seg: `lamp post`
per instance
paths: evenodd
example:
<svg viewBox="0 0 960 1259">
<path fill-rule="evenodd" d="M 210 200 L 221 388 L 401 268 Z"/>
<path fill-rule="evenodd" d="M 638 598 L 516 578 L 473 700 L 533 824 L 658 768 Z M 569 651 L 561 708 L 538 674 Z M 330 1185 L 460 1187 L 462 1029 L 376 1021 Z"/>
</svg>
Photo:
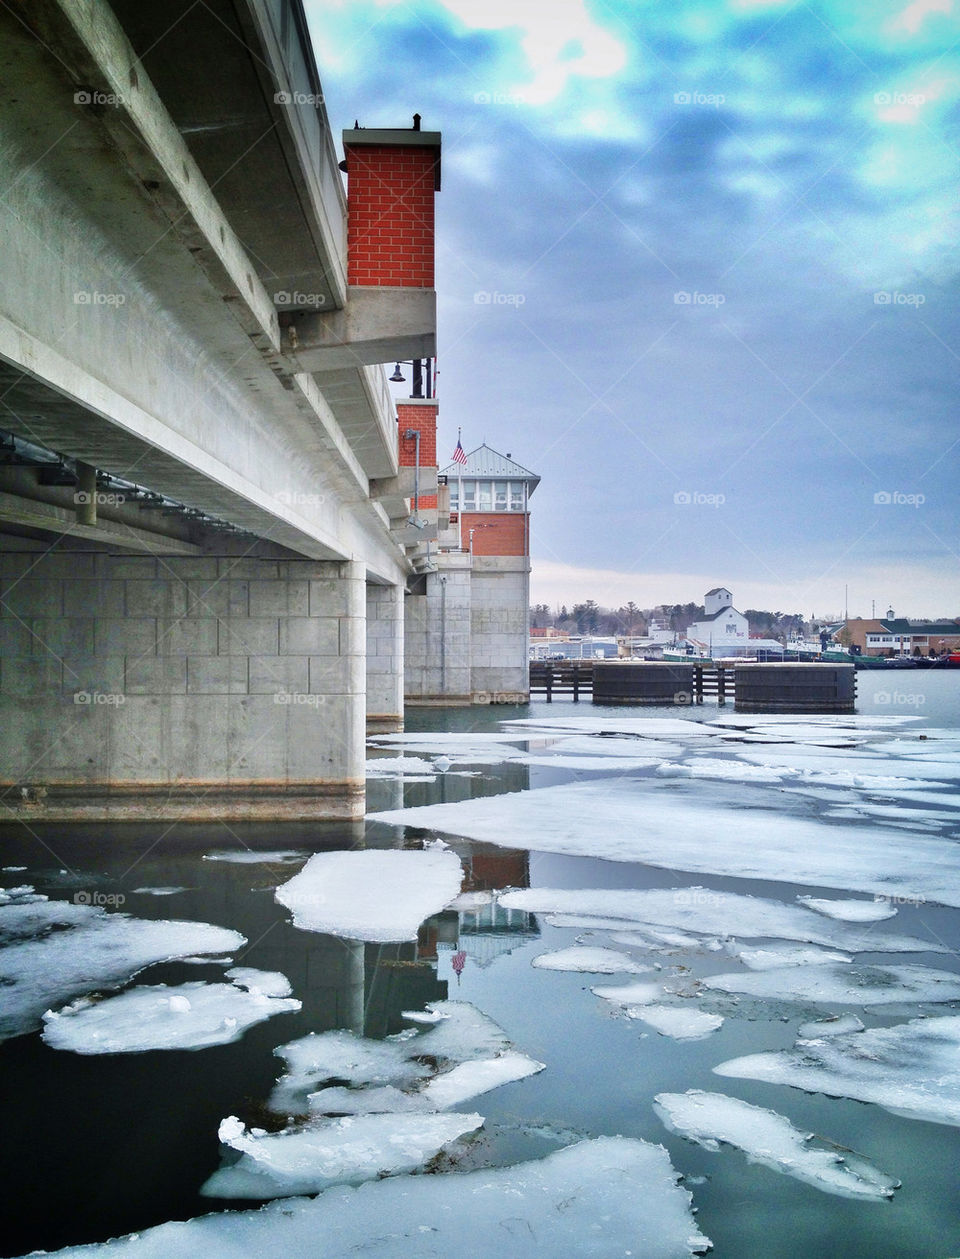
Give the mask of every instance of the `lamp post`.
<svg viewBox="0 0 960 1259">
<path fill-rule="evenodd" d="M 433 360 L 429 359 L 403 360 L 396 362 L 394 372 L 388 379 L 393 383 L 402 383 L 406 380 L 401 371 L 401 365 L 412 365 L 412 398 L 430 398 L 434 395 L 432 391 L 431 366 Z M 426 383 L 426 391 L 424 394 L 424 379 Z"/>
</svg>

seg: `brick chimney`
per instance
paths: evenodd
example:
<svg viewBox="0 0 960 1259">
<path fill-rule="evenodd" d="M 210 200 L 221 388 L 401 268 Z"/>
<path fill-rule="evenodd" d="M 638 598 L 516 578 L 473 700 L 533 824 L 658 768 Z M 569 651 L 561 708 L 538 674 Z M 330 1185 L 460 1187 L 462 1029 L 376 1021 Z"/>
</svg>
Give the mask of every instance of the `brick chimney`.
<svg viewBox="0 0 960 1259">
<path fill-rule="evenodd" d="M 435 193 L 440 187 L 440 132 L 419 131 L 419 116 L 415 116 L 414 130 L 356 128 L 342 132 L 348 185 L 347 279 L 348 285 L 434 289 Z"/>
</svg>

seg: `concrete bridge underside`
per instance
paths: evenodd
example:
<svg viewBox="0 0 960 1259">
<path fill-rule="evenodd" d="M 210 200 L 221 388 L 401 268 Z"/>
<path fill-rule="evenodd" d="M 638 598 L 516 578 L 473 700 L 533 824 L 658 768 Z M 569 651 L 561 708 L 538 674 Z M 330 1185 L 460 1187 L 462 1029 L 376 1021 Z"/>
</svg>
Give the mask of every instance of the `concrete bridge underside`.
<svg viewBox="0 0 960 1259">
<path fill-rule="evenodd" d="M 362 813 L 368 655 L 372 663 L 371 710 L 381 729 L 402 721 L 402 592 L 411 565 L 396 525 L 405 503 L 398 482 L 396 420 L 380 360 L 414 343 L 388 331 L 401 306 L 386 292 L 379 313 L 351 322 L 345 259 L 346 202 L 300 5 L 276 0 L 185 2 L 26 0 L 0 9 L 0 205 L 4 250 L 0 281 L 0 793 L 7 816 L 354 817 Z M 304 308 L 330 316 L 325 337 L 349 325 L 351 341 L 329 355 L 298 353 L 284 329 Z M 398 487 L 393 499 L 371 493 L 370 481 Z M 414 344 L 433 345 L 431 327 Z"/>
</svg>

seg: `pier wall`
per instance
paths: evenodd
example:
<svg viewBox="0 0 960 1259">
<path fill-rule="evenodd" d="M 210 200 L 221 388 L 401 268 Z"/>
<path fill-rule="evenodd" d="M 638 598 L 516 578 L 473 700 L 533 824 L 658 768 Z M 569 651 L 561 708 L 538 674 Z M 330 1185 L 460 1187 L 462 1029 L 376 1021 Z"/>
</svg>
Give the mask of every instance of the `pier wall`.
<svg viewBox="0 0 960 1259">
<path fill-rule="evenodd" d="M 7 552 L 0 557 L 0 794 L 7 816 L 91 818 L 353 818 L 362 816 L 364 801 L 366 586 L 364 566 L 351 562 L 297 561 L 230 556 L 126 556 L 58 549 Z"/>
</svg>

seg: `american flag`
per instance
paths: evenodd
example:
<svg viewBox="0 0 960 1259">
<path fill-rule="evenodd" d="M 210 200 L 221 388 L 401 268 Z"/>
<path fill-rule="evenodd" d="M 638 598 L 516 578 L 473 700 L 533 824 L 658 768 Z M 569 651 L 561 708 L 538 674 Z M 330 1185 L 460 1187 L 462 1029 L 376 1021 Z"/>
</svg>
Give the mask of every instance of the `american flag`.
<svg viewBox="0 0 960 1259">
<path fill-rule="evenodd" d="M 452 457 L 452 461 L 461 464 L 467 464 L 467 457 L 462 447 L 461 441 L 458 439 L 457 445 Z"/>
</svg>

